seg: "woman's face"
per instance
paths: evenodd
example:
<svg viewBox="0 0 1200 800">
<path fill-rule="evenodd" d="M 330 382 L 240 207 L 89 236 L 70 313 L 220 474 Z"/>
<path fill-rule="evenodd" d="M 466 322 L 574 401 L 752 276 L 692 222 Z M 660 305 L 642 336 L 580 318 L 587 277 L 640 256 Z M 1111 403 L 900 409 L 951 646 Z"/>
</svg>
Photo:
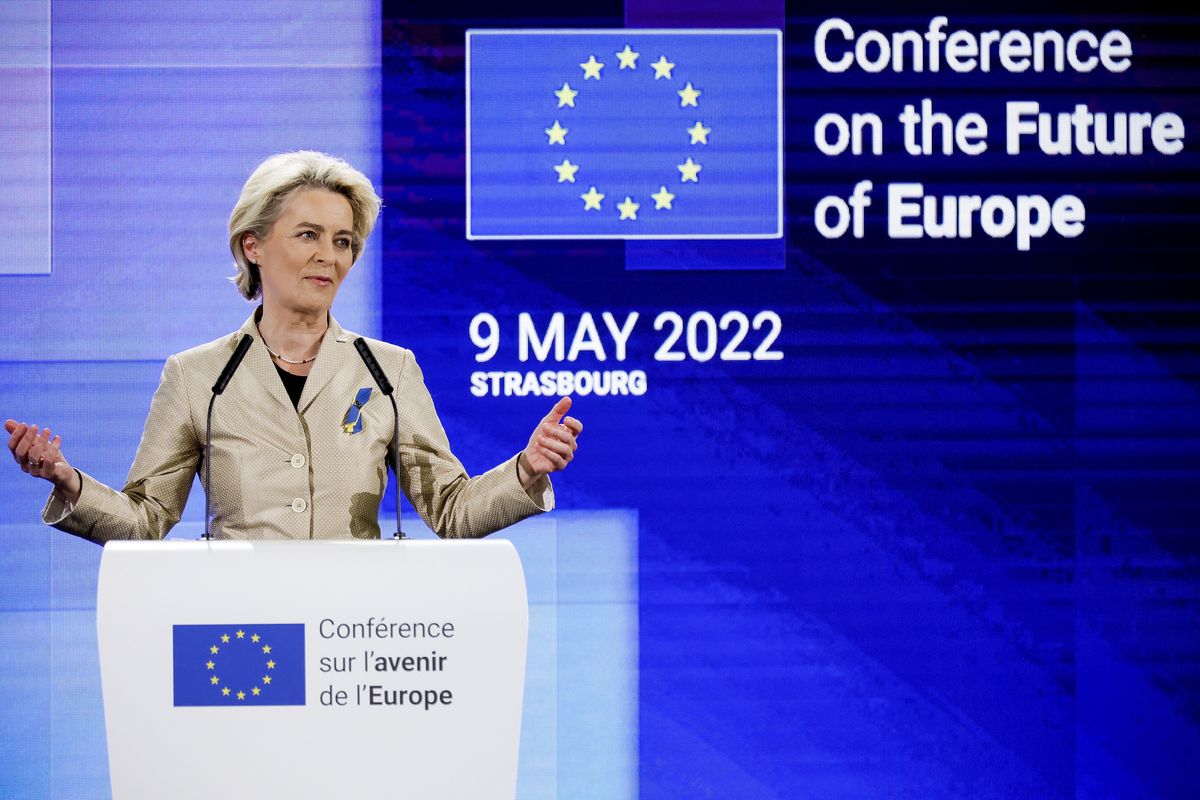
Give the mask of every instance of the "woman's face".
<svg viewBox="0 0 1200 800">
<path fill-rule="evenodd" d="M 305 313 L 328 312 L 343 279 L 352 265 L 353 214 L 349 203 L 343 195 L 321 188 L 302 188 L 295 191 L 284 204 L 282 211 L 267 236 L 261 240 L 248 233 L 242 241 L 248 259 L 259 266 L 264 305 L 286 311 Z"/>
</svg>

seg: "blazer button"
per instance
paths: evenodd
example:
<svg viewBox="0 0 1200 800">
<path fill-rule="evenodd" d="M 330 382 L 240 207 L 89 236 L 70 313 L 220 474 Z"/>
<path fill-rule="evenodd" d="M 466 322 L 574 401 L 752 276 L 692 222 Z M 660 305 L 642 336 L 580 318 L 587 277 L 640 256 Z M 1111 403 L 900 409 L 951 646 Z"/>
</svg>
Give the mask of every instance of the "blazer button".
<svg viewBox="0 0 1200 800">
<path fill-rule="evenodd" d="M 293 455 L 290 460 L 291 466 L 298 469 L 303 467 L 306 462 L 305 456 L 298 453 Z"/>
<path fill-rule="evenodd" d="M 307 507 L 307 503 L 305 499 L 297 497 L 291 503 L 292 510 L 297 513 L 303 513 Z"/>
</svg>

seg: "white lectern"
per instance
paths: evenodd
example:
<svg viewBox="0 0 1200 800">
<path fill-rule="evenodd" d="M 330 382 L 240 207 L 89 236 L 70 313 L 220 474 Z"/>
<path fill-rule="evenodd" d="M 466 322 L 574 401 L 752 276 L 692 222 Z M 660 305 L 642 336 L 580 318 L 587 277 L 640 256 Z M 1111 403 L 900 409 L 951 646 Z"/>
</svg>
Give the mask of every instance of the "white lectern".
<svg viewBox="0 0 1200 800">
<path fill-rule="evenodd" d="M 143 542 L 106 544 L 101 562 L 97 608 L 99 648 L 113 800 L 181 800 L 185 798 L 436 798 L 481 800 L 514 797 L 528 627 L 526 588 L 519 558 L 509 541 L 261 542 Z"/>
</svg>

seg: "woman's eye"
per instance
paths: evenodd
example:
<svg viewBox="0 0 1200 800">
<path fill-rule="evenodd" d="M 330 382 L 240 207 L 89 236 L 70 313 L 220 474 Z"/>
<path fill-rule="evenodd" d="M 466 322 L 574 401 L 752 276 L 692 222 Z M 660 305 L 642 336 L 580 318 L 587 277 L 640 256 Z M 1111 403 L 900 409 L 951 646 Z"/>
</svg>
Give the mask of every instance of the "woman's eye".
<svg viewBox="0 0 1200 800">
<path fill-rule="evenodd" d="M 311 231 L 305 231 L 301 232 L 300 236 L 303 237 L 312 239 L 316 239 L 316 232 L 309 230 Z"/>
<path fill-rule="evenodd" d="M 351 246 L 350 240 L 345 238 L 341 238 L 337 240 L 338 247 L 347 248 Z"/>
</svg>

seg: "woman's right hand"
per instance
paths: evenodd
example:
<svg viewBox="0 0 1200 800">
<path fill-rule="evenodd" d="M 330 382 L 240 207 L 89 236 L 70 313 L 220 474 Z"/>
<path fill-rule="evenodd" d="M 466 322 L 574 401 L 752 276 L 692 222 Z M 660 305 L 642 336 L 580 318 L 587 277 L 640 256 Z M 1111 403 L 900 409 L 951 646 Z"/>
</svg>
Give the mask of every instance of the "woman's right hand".
<svg viewBox="0 0 1200 800">
<path fill-rule="evenodd" d="M 81 489 L 81 482 L 78 473 L 61 454 L 61 436 L 53 436 L 49 427 L 39 430 L 38 426 L 20 423 L 8 418 L 5 423 L 5 429 L 10 435 L 8 446 L 15 460 L 24 472 L 51 482 L 60 498 L 72 504 L 78 501 Z"/>
</svg>

